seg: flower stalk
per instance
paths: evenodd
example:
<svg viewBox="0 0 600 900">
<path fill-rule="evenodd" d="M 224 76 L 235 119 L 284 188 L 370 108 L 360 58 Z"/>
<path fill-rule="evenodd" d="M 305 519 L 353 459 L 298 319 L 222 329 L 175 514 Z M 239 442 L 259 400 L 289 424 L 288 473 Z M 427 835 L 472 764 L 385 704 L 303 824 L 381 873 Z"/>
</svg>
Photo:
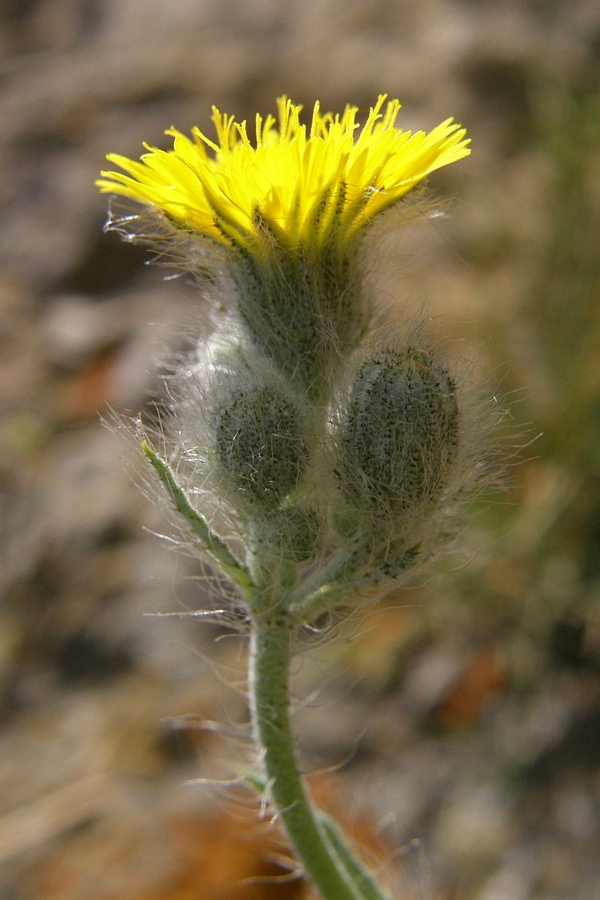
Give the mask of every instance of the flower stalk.
<svg viewBox="0 0 600 900">
<path fill-rule="evenodd" d="M 284 826 L 304 870 L 324 900 L 388 900 L 388 896 L 330 818 L 312 806 L 296 760 L 290 713 L 289 671 L 299 632 L 319 629 L 332 611 L 357 606 L 430 560 L 453 531 L 457 505 L 481 475 L 473 476 L 477 445 L 468 434 L 469 408 L 444 356 L 424 342 L 418 346 L 394 333 L 383 343 L 373 338 L 375 305 L 363 282 L 364 237 L 374 219 L 395 205 L 435 170 L 469 154 L 465 131 L 450 118 L 428 133 L 404 131 L 395 125 L 400 104 L 381 95 L 360 129 L 354 106 L 335 116 L 315 105 L 309 128 L 301 122 L 301 109 L 286 98 L 279 99 L 279 119 L 256 117 L 254 143 L 246 125 L 213 109 L 216 142 L 194 128 L 191 140 L 171 127 L 172 151 L 149 147 L 139 162 L 112 153 L 108 159 L 122 171 L 103 171 L 98 187 L 144 205 L 162 226 L 161 254 L 171 251 L 201 278 L 221 317 L 211 337 L 177 365 L 169 379 L 170 410 L 167 431 L 159 436 L 171 463 L 160 457 L 144 434 L 140 445 L 150 476 L 189 545 L 232 583 L 246 612 L 250 635 L 249 704 L 266 794 Z M 109 220 L 107 227 L 144 240 L 131 214 Z"/>
<path fill-rule="evenodd" d="M 295 627 L 293 621 L 282 611 L 274 608 L 264 616 L 253 617 L 250 644 L 250 701 L 256 744 L 261 749 L 265 775 L 269 788 L 269 794 L 306 873 L 326 900 L 385 900 L 385 895 L 380 892 L 373 894 L 374 884 L 357 859 L 347 852 L 343 857 L 332 840 L 332 833 L 323 826 L 309 800 L 296 763 L 289 711 L 289 671 L 291 659 L 291 638 Z"/>
</svg>

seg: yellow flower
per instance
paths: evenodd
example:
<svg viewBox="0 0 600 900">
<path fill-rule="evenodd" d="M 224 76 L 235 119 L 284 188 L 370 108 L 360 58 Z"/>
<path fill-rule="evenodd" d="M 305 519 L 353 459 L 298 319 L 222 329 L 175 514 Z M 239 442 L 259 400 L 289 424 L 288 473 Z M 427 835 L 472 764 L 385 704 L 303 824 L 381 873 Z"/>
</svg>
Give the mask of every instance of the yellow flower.
<svg viewBox="0 0 600 900">
<path fill-rule="evenodd" d="M 342 115 L 323 114 L 316 102 L 309 131 L 299 120 L 302 107 L 283 97 L 278 100 L 279 124 L 270 114 L 264 121 L 257 115 L 255 144 L 248 138 L 246 122 L 240 123 L 212 108 L 217 135 L 216 144 L 194 127 L 192 141 L 172 127 L 166 132 L 175 139 L 171 152 L 149 146 L 139 162 L 113 153 L 106 158 L 126 172 L 106 171 L 97 183 L 102 191 L 123 195 L 164 213 L 174 225 L 255 254 L 274 240 L 281 248 L 296 254 L 329 246 L 339 253 L 381 213 L 394 204 L 433 171 L 470 154 L 464 130 L 450 118 L 428 133 L 404 131 L 394 125 L 401 105 L 397 100 L 389 101 L 383 110 L 387 95 L 381 95 L 361 130 L 356 120 L 357 108 L 348 106 Z"/>
</svg>

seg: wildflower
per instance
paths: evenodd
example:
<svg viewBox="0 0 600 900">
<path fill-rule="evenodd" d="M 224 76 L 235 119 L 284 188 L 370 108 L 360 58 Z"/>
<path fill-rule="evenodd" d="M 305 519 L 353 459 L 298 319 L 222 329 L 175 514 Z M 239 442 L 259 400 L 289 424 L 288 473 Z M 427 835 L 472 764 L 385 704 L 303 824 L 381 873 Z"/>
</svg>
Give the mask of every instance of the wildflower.
<svg viewBox="0 0 600 900">
<path fill-rule="evenodd" d="M 309 129 L 300 120 L 301 107 L 281 97 L 278 120 L 257 116 L 254 144 L 245 125 L 213 108 L 216 142 L 194 128 L 191 140 L 171 127 L 172 151 L 150 147 L 139 162 L 111 153 L 107 158 L 123 171 L 104 171 L 98 187 L 146 205 L 166 223 L 165 240 L 193 257 L 187 267 L 208 270 L 223 313 L 210 342 L 195 341 L 189 359 L 180 359 L 169 381 L 169 407 L 159 439 L 165 458 L 159 456 L 137 422 L 136 438 L 186 542 L 234 585 L 250 631 L 249 691 L 254 733 L 267 791 L 308 874 L 325 900 L 389 900 L 389 894 L 353 854 L 334 824 L 310 805 L 293 753 L 288 678 L 294 633 L 323 628 L 332 611 L 363 593 L 372 593 L 432 556 L 452 529 L 456 505 L 483 470 L 477 457 L 476 476 L 470 477 L 479 445 L 469 437 L 469 407 L 451 368 L 432 351 L 390 334 L 382 347 L 372 338 L 374 305 L 363 279 L 361 240 L 374 219 L 398 202 L 435 170 L 469 154 L 465 131 L 450 118 L 429 132 L 410 133 L 395 126 L 400 104 L 381 95 L 361 129 L 354 106 L 335 116 L 315 105 Z M 107 225 L 122 230 L 132 226 L 130 217 Z"/>
<path fill-rule="evenodd" d="M 177 226 L 253 254 L 264 252 L 271 240 L 292 253 L 319 251 L 331 243 L 340 254 L 378 215 L 396 203 L 432 172 L 469 154 L 465 130 L 448 118 L 429 133 L 404 131 L 395 125 L 401 103 L 392 99 L 383 110 L 387 95 L 381 95 L 358 133 L 357 108 L 348 105 L 342 115 L 323 114 L 316 102 L 309 131 L 300 121 L 301 108 L 285 97 L 279 98 L 279 125 L 271 114 L 264 120 L 257 114 L 255 146 L 249 138 L 246 121 L 239 123 L 213 106 L 213 120 L 217 134 L 216 143 L 194 127 L 192 141 L 172 127 L 166 133 L 174 138 L 173 151 L 149 147 L 139 163 L 114 153 L 106 157 L 125 172 L 106 171 L 98 184 L 101 190 L 126 196 L 163 212 Z"/>
</svg>

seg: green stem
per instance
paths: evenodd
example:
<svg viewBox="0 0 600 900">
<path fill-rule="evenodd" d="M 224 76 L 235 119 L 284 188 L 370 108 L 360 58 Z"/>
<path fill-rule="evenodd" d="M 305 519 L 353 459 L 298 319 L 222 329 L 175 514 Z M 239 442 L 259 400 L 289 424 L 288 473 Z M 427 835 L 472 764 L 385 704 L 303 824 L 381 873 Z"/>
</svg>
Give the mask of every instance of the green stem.
<svg viewBox="0 0 600 900">
<path fill-rule="evenodd" d="M 275 807 L 306 873 L 320 892 L 323 900 L 365 900 L 374 896 L 364 893 L 365 882 L 358 884 L 346 861 L 342 861 L 332 841 L 328 839 L 309 800 L 295 759 L 289 709 L 289 671 L 291 655 L 292 622 L 280 608 L 267 615 L 256 615 L 253 620 L 249 682 L 254 731 L 258 749 L 262 756 L 271 799 Z M 376 900 L 385 900 L 380 894 Z"/>
<path fill-rule="evenodd" d="M 147 441 L 143 440 L 141 444 L 141 448 L 167 492 L 176 510 L 187 522 L 194 533 L 200 540 L 207 553 L 220 569 L 226 575 L 246 594 L 254 595 L 255 585 L 247 569 L 231 552 L 223 540 L 213 533 L 205 520 L 191 505 L 184 491 L 178 483 L 169 465 L 161 459 Z"/>
<path fill-rule="evenodd" d="M 353 883 L 358 889 L 363 900 L 387 900 L 386 895 L 382 893 L 371 873 L 365 868 L 350 848 L 335 822 L 327 815 L 319 810 L 319 821 L 328 842 L 343 864 Z"/>
<path fill-rule="evenodd" d="M 345 547 L 335 552 L 326 564 L 300 583 L 290 596 L 290 609 L 303 612 L 303 604 L 308 600 L 309 606 L 314 598 L 320 596 L 321 592 L 328 592 L 334 585 L 336 590 L 348 592 L 350 584 L 367 566 L 369 559 L 362 546 L 359 544 L 349 549 Z"/>
<path fill-rule="evenodd" d="M 324 900 L 388 900 L 377 887 L 371 875 L 362 866 L 328 817 L 312 809 L 295 758 L 289 711 L 289 672 L 291 657 L 290 639 L 298 621 L 286 612 L 281 601 L 273 603 L 273 567 L 268 567 L 270 577 L 264 580 L 264 566 L 254 566 L 258 579 L 253 579 L 251 573 L 231 552 L 223 540 L 212 532 L 203 517 L 194 510 L 171 469 L 146 441 L 141 441 L 142 449 L 168 494 L 176 510 L 187 522 L 204 547 L 207 553 L 241 590 L 250 604 L 253 614 L 251 645 L 250 694 L 256 743 L 263 759 L 270 795 L 306 873 L 320 892 Z M 278 575 L 275 592 L 289 590 L 295 582 L 295 565 L 289 570 L 280 564 L 274 567 Z M 347 557 L 333 566 L 338 576 L 357 565 Z"/>
<path fill-rule="evenodd" d="M 375 567 L 369 555 L 372 549 L 359 545 L 352 550 L 339 550 L 326 565 L 300 584 L 290 595 L 290 610 L 301 622 L 312 623 L 323 612 L 334 607 L 337 602 L 352 595 L 369 589 L 387 578 L 395 578 L 402 571 L 413 565 L 420 552 L 421 546 L 417 544 L 394 557 L 383 565 Z"/>
</svg>

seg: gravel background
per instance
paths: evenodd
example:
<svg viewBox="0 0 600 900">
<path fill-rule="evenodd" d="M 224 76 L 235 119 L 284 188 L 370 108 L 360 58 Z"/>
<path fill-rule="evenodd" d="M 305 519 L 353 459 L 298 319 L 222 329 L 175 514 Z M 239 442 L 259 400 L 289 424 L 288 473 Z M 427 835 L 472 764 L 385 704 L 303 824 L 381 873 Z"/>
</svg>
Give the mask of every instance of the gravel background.
<svg viewBox="0 0 600 900">
<path fill-rule="evenodd" d="M 298 662 L 296 723 L 306 766 L 324 803 L 333 807 L 392 879 L 395 897 L 478 900 L 591 900 L 600 895 L 600 7 L 591 0 L 320 0 L 5 0 L 0 6 L 0 510 L 0 897 L 12 900 L 259 900 L 309 897 L 305 883 L 264 880 L 282 872 L 277 834 L 248 817 L 249 798 L 225 787 L 247 757 L 243 640 L 189 619 L 160 619 L 146 614 L 202 606 L 208 598 L 197 566 L 153 537 L 162 520 L 124 472 L 117 440 L 98 423 L 108 405 L 136 413 L 161 386 L 152 364 L 158 346 L 174 346 L 197 314 L 198 294 L 186 280 L 166 281 L 159 267 L 145 267 L 146 253 L 102 232 L 107 203 L 93 185 L 108 150 L 138 156 L 143 141 L 164 146 L 165 127 L 210 129 L 211 104 L 244 118 L 272 110 L 277 95 L 339 111 L 348 101 L 366 109 L 381 91 L 402 99 L 405 126 L 431 128 L 450 114 L 469 128 L 474 155 L 430 179 L 437 195 L 455 202 L 451 219 L 386 241 L 380 290 L 403 307 L 429 302 L 447 336 L 474 340 L 493 390 L 507 398 L 513 423 L 506 445 L 542 438 L 521 450 L 508 493 L 481 508 L 465 536 L 467 566 L 455 560 L 427 584 L 392 594 L 364 625 Z M 207 776 L 212 786 L 186 783 Z"/>
</svg>

